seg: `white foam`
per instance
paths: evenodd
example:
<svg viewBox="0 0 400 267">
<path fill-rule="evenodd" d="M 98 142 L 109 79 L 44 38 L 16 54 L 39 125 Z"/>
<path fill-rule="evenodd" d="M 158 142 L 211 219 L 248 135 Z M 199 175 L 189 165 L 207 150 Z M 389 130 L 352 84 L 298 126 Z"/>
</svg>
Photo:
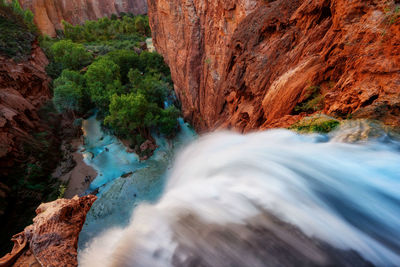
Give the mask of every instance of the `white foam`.
<svg viewBox="0 0 400 267">
<path fill-rule="evenodd" d="M 319 142 L 319 136 L 301 136 L 285 130 L 274 130 L 265 132 L 242 135 L 226 132 L 209 135 L 201 138 L 179 154 L 175 163 L 167 188 L 161 200 L 154 206 L 143 206 L 136 210 L 132 222 L 123 232 L 122 236 L 109 233 L 99 239 L 111 238 L 118 248 L 117 253 L 103 248 L 102 242 L 95 241 L 80 256 L 82 266 L 95 266 L 96 255 L 100 253 L 125 266 L 169 266 L 175 246 L 171 236 L 171 227 L 179 216 L 188 212 L 195 214 L 206 222 L 219 224 L 240 223 L 260 212 L 259 207 L 300 228 L 307 236 L 319 238 L 338 248 L 358 251 L 362 256 L 378 265 L 387 266 L 395 266 L 400 260 L 399 252 L 400 220 L 400 153 L 382 144 L 368 144 L 358 145 L 333 142 Z"/>
</svg>

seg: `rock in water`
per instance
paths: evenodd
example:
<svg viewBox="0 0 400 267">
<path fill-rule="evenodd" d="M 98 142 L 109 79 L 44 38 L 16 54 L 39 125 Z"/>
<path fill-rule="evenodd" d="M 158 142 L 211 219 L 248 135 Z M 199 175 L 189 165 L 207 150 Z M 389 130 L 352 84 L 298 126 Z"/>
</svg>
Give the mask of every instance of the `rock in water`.
<svg viewBox="0 0 400 267">
<path fill-rule="evenodd" d="M 77 266 L 77 249 L 78 237 L 84 223 L 87 213 L 97 197 L 92 195 L 88 195 L 80 198 L 76 196 L 72 199 L 61 199 L 48 203 L 41 204 L 36 211 L 37 215 L 33 220 L 33 224 L 25 228 L 25 230 L 13 237 L 14 245 L 13 251 L 0 259 L 0 266 Z"/>
</svg>

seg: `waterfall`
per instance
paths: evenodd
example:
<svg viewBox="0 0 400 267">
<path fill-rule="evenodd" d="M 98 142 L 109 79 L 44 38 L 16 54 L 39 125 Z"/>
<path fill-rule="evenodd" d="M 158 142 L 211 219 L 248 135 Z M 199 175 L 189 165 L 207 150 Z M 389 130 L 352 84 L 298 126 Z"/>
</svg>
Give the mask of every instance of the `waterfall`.
<svg viewBox="0 0 400 267">
<path fill-rule="evenodd" d="M 141 203 L 135 210 L 128 224 L 122 227 L 112 227 L 95 238 L 79 253 L 80 266 L 150 266 L 154 267 L 179 266 L 342 266 L 397 266 L 400 262 L 400 159 L 399 144 L 394 141 L 376 140 L 354 144 L 343 143 L 324 135 L 301 135 L 285 130 L 271 130 L 245 135 L 228 132 L 221 132 L 203 136 L 178 153 L 172 168 L 168 175 L 168 181 L 162 196 L 156 203 Z"/>
<path fill-rule="evenodd" d="M 145 161 L 139 161 L 137 154 L 127 152 L 127 148 L 114 136 L 102 130 L 100 121 L 96 120 L 95 115 L 83 122 L 83 129 L 85 141 L 83 149 L 83 154 L 85 162 L 96 170 L 98 174 L 89 187 L 89 192 L 98 189 L 97 197 L 98 198 L 87 215 L 85 223 L 79 237 L 79 249 L 86 247 L 88 243 L 106 229 L 124 226 L 128 224 L 133 211 L 136 206 L 143 202 L 155 202 L 161 194 L 165 183 L 165 177 L 173 157 L 175 150 L 188 143 L 196 138 L 196 134 L 182 118 L 178 119 L 180 130 L 176 137 L 172 140 L 168 140 L 158 135 L 154 135 L 156 139 L 158 147 L 152 157 Z"/>
</svg>

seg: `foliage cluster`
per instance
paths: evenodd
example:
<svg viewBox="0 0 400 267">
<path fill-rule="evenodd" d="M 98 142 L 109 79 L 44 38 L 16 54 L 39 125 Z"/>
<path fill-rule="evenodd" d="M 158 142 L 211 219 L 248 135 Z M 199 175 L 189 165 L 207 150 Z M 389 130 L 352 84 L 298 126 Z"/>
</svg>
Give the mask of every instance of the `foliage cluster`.
<svg viewBox="0 0 400 267">
<path fill-rule="evenodd" d="M 63 22 L 65 38 L 72 40 L 73 42 L 86 43 L 114 40 L 129 39 L 136 38 L 143 41 L 143 37 L 150 36 L 150 29 L 148 21 L 148 17 L 140 15 L 136 16 L 123 15 L 120 20 L 115 18 L 110 19 L 106 17 L 100 19 L 96 21 L 86 21 L 85 24 L 73 26 L 67 22 Z"/>
<path fill-rule="evenodd" d="M 4 0 L 0 0 L 0 53 L 19 61 L 30 55 L 32 43 L 38 35 L 37 29 L 33 21 L 33 13 L 28 10 L 23 10 L 19 4 L 18 0 L 14 0 L 9 3 Z"/>
<path fill-rule="evenodd" d="M 120 18 L 114 15 L 110 19 L 106 17 L 95 21 L 87 21 L 82 25 L 78 25 L 74 26 L 67 22 L 63 21 L 64 31 L 58 32 L 58 38 L 54 39 L 44 36 L 41 40 L 41 45 L 50 60 L 50 64 L 47 67 L 47 72 L 54 80 L 58 77 L 64 68 L 74 69 L 85 66 L 90 64 L 92 59 L 97 56 L 104 55 L 112 51 L 119 50 L 133 50 L 141 44 L 148 37 L 150 37 L 150 29 L 147 17 L 142 15 L 134 16 L 130 14 L 121 13 Z M 59 44 L 58 51 L 60 52 L 63 50 L 73 53 L 70 58 L 64 58 L 64 54 L 57 58 L 54 58 L 54 52 L 52 46 L 60 41 L 64 41 Z M 67 59 L 71 62 L 66 62 Z M 84 47 L 85 51 L 81 49 Z"/>
<path fill-rule="evenodd" d="M 305 100 L 295 106 L 294 111 L 293 109 L 294 114 L 298 114 L 304 112 L 308 113 L 312 113 L 320 110 L 323 109 L 323 95 L 322 97 L 320 86 L 311 86 L 306 89 L 306 91 Z"/>
<path fill-rule="evenodd" d="M 325 115 L 316 115 L 308 117 L 307 117 L 297 122 L 290 127 L 290 129 L 303 133 L 328 133 L 335 129 L 339 126 L 340 122 L 337 120 L 333 118 L 329 117 Z"/>
<path fill-rule="evenodd" d="M 144 140 L 152 138 L 150 132 L 154 130 L 172 137 L 178 128 L 177 121 L 179 110 L 173 106 L 165 106 L 166 100 L 172 93 L 172 84 L 169 70 L 160 54 L 139 50 L 139 41 L 143 41 L 151 33 L 146 16 L 131 16 L 125 15 L 121 17 L 103 18 L 96 21 L 88 21 L 82 25 L 73 26 L 64 22 L 65 31 L 58 40 L 44 39 L 54 61 L 53 70 L 55 74 L 59 73 L 54 81 L 54 103 L 59 112 L 71 113 L 75 116 L 86 112 L 94 106 L 98 111 L 98 117 L 104 119 L 104 125 L 109 127 L 118 135 L 125 138 L 131 139 L 132 143 L 141 145 L 134 140 Z M 117 49 L 120 44 L 131 44 Z"/>
</svg>

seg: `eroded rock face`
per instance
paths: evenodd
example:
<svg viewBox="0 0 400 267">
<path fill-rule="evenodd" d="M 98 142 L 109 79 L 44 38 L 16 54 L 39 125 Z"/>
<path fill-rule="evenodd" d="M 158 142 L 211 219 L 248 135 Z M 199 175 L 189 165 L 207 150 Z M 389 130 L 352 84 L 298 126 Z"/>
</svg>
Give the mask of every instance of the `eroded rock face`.
<svg viewBox="0 0 400 267">
<path fill-rule="evenodd" d="M 49 203 L 41 204 L 36 211 L 37 215 L 33 220 L 33 224 L 25 228 L 23 232 L 14 236 L 13 240 L 15 244 L 12 252 L 4 257 L 0 259 L 0 266 L 77 266 L 77 251 L 78 237 L 84 223 L 87 213 L 97 197 L 92 195 L 88 195 L 80 198 L 76 196 L 72 199 L 59 199 Z"/>
<path fill-rule="evenodd" d="M 56 37 L 56 30 L 62 29 L 62 21 L 64 20 L 74 24 L 78 24 L 82 23 L 86 20 L 93 20 L 114 14 L 117 14 L 123 12 L 137 14 L 147 14 L 147 5 L 146 0 L 18 0 L 24 8 L 29 8 L 35 14 L 35 22 L 41 31 L 43 33 L 52 37 Z"/>
<path fill-rule="evenodd" d="M 348 1 L 342 0 L 235 0 L 229 1 L 149 0 L 149 14 L 155 47 L 165 58 L 170 67 L 177 94 L 182 103 L 184 117 L 192 122 L 198 130 L 220 127 L 231 127 L 244 131 L 263 128 L 288 126 L 311 111 L 296 111 L 296 106 L 307 101 L 310 95 L 310 88 L 317 88 L 320 101 L 318 110 L 335 117 L 353 116 L 379 119 L 390 125 L 400 126 L 400 20 L 395 14 L 400 1 L 372 0 L 367 1 L 361 0 Z"/>
<path fill-rule="evenodd" d="M 16 160 L 24 157 L 22 146 L 23 142 L 28 142 L 33 138 L 30 133 L 41 130 L 40 119 L 37 112 L 41 105 L 51 98 L 51 92 L 49 86 L 50 80 L 45 71 L 48 61 L 43 52 L 38 45 L 34 42 L 31 57 L 26 61 L 17 63 L 13 60 L 0 55 L 0 169 L 0 173 L 3 177 L 7 175 L 7 171 L 13 168 Z"/>
</svg>

